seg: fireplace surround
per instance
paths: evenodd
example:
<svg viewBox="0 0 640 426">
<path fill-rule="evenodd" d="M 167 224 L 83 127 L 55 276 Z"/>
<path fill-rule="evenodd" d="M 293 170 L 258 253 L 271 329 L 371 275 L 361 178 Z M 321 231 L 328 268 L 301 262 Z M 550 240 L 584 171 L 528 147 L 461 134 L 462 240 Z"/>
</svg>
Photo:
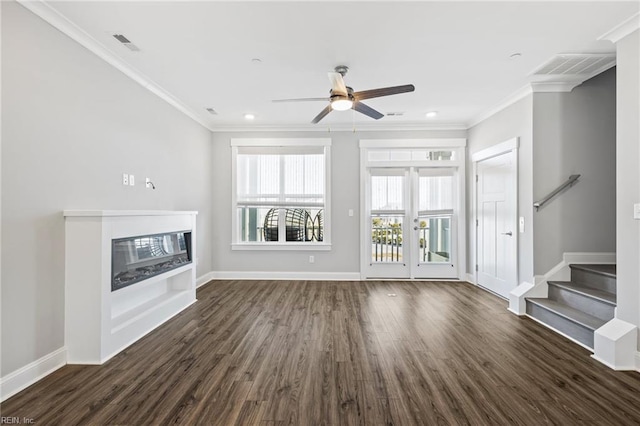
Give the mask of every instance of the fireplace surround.
<svg viewBox="0 0 640 426">
<path fill-rule="evenodd" d="M 104 210 L 64 210 L 65 220 L 65 343 L 68 364 L 101 364 L 190 305 L 195 302 L 196 211 L 126 211 Z"/>
</svg>

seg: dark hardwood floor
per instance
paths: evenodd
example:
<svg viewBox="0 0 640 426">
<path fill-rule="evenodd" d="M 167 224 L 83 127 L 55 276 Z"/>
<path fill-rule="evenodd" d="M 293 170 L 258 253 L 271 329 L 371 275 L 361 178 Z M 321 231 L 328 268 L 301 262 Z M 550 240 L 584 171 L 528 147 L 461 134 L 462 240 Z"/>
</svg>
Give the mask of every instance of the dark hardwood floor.
<svg viewBox="0 0 640 426">
<path fill-rule="evenodd" d="M 200 288 L 197 303 L 102 366 L 66 366 L 2 404 L 2 416 L 27 417 L 42 425 L 164 425 L 169 424 L 270 425 L 446 425 L 450 424 L 503 425 L 623 425 L 640 423 L 640 373 L 613 371 L 592 360 L 586 350 L 526 318 L 518 317 L 506 311 L 506 302 L 467 283 L 432 282 L 217 281 Z"/>
</svg>

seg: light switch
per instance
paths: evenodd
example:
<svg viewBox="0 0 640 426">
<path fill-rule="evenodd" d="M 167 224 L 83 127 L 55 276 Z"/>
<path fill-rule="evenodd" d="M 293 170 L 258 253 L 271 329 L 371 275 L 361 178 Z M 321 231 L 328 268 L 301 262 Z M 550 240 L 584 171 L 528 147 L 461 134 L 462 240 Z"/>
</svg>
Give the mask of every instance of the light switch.
<svg viewBox="0 0 640 426">
<path fill-rule="evenodd" d="M 135 177 L 132 173 L 130 176 L 129 174 L 129 184 L 130 186 L 134 186 L 135 184 Z"/>
<path fill-rule="evenodd" d="M 639 220 L 640 220 L 640 203 L 636 203 L 635 205 L 634 203 L 634 219 Z"/>
<path fill-rule="evenodd" d="M 520 217 L 519 220 L 519 231 L 520 233 L 524 233 L 525 231 L 525 219 L 524 217 Z"/>
<path fill-rule="evenodd" d="M 348 215 L 349 217 L 353 217 L 354 215 L 354 211 L 353 209 L 349 209 L 348 211 Z"/>
</svg>

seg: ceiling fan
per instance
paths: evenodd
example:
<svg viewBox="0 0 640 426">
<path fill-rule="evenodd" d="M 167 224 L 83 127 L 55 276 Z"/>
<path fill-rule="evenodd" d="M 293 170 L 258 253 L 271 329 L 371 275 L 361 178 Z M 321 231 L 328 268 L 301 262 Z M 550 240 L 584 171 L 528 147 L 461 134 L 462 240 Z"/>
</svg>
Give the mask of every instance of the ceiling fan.
<svg viewBox="0 0 640 426">
<path fill-rule="evenodd" d="M 361 102 L 362 100 L 392 95 L 409 92 L 413 92 L 415 88 L 412 84 L 354 92 L 352 88 L 345 85 L 343 77 L 345 76 L 348 70 L 347 66 L 341 65 L 334 68 L 336 72 L 329 72 L 328 76 L 332 86 L 329 97 L 289 99 L 274 100 L 273 102 L 325 101 L 330 103 L 310 122 L 316 124 L 329 114 L 332 110 L 343 111 L 350 109 L 354 110 L 377 120 L 385 115 L 368 106 Z"/>
</svg>

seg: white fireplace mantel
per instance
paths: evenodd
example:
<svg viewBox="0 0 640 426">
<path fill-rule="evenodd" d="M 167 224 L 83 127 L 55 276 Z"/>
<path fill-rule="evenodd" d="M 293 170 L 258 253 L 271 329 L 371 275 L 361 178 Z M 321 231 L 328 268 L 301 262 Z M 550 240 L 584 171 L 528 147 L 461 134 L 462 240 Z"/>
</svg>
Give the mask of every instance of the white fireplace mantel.
<svg viewBox="0 0 640 426">
<path fill-rule="evenodd" d="M 195 302 L 196 211 L 120 210 L 64 210 L 65 224 L 65 345 L 67 349 L 67 363 L 72 364 L 101 364 Z M 112 241 L 116 239 L 181 231 L 191 232 L 191 256 L 192 262 L 112 292 Z"/>
<path fill-rule="evenodd" d="M 107 217 L 130 216 L 162 216 L 197 215 L 197 211 L 175 211 L 153 210 L 64 210 L 62 214 L 66 217 Z"/>
</svg>

